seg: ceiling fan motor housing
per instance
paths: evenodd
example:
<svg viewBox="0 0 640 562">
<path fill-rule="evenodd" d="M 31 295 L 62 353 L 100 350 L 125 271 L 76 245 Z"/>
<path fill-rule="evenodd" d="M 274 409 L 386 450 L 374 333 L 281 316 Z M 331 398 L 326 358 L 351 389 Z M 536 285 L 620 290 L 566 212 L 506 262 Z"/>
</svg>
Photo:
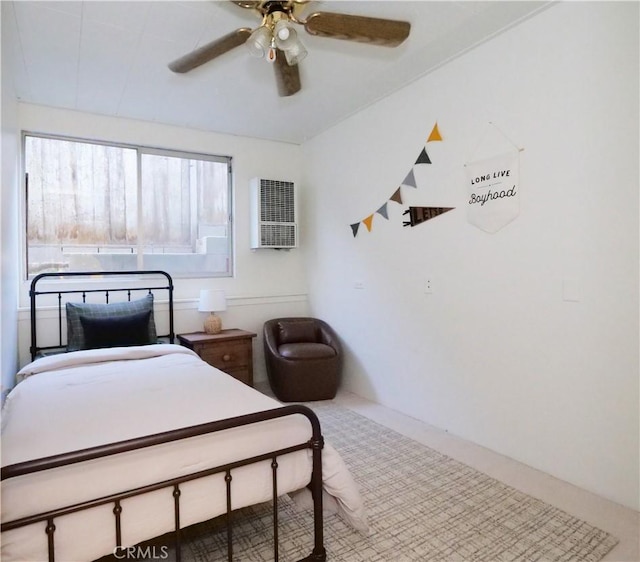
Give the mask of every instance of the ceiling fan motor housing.
<svg viewBox="0 0 640 562">
<path fill-rule="evenodd" d="M 271 14 L 275 12 L 282 12 L 288 14 L 290 14 L 292 10 L 291 2 L 286 2 L 275 0 L 269 0 L 264 3 L 260 9 L 261 12 L 265 15 Z"/>
</svg>

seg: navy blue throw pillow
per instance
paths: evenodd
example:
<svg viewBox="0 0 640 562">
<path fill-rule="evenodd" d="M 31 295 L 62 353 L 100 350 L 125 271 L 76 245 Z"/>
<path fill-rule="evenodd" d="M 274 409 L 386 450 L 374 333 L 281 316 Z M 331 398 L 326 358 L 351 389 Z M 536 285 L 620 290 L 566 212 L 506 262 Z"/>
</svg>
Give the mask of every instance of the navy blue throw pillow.
<svg viewBox="0 0 640 562">
<path fill-rule="evenodd" d="M 150 311 L 148 330 L 150 342 L 154 342 L 157 338 L 153 309 L 154 301 L 153 294 L 149 293 L 144 297 L 133 301 L 117 302 L 107 304 L 91 303 L 78 303 L 66 302 L 67 328 L 67 351 L 75 351 L 89 348 L 84 342 L 84 332 L 80 320 L 80 316 L 103 319 L 109 317 L 122 317 L 143 312 Z"/>
<path fill-rule="evenodd" d="M 146 345 L 152 343 L 148 332 L 150 310 L 125 316 L 101 317 L 93 317 L 80 315 L 80 319 L 84 333 L 85 349 L 90 349 L 139 345 Z"/>
</svg>

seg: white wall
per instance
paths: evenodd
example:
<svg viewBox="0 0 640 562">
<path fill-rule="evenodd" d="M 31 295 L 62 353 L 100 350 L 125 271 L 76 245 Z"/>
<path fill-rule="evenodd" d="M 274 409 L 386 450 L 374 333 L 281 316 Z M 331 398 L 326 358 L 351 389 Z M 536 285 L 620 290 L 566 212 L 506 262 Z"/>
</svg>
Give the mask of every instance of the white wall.
<svg viewBox="0 0 640 562">
<path fill-rule="evenodd" d="M 267 317 L 308 313 L 307 290 L 314 314 L 329 321 L 339 331 L 348 353 L 345 387 L 636 509 L 638 505 L 638 7 L 638 3 L 565 3 L 553 7 L 420 80 L 300 147 L 21 104 L 17 120 L 14 101 L 7 97 L 3 70 L 2 130 L 3 134 L 0 297 L 3 311 L 1 357 L 3 378 L 15 362 L 15 264 L 20 259 L 15 225 L 17 128 L 234 156 L 236 207 L 236 277 L 218 280 L 177 282 L 177 331 L 199 330 L 202 318 L 195 309 L 195 297 L 202 286 L 223 287 L 231 299 L 223 323 L 258 332 Z M 516 221 L 494 235 L 484 233 L 467 224 L 463 163 L 484 150 L 491 120 L 521 147 L 522 213 Z M 302 251 L 250 252 L 247 183 L 253 176 L 287 178 L 301 185 Z M 402 187 L 404 205 L 389 202 L 389 221 L 375 215 L 372 233 L 362 226 L 354 239 L 349 225 L 376 211 L 405 177 L 436 120 L 445 140 L 427 145 L 433 165 L 416 167 L 417 189 Z M 401 212 L 409 205 L 457 206 L 456 210 L 425 224 L 403 229 Z M 26 358 L 28 321 L 24 310 L 19 311 L 20 363 Z M 563 301 L 562 280 L 574 282 L 580 302 Z M 255 343 L 257 379 L 264 378 L 260 342 Z M 425 278 L 433 278 L 434 294 L 423 293 Z M 21 306 L 26 306 L 25 285 L 21 285 Z"/>
<path fill-rule="evenodd" d="M 0 276 L 0 308 L 2 312 L 0 322 L 0 393 L 3 401 L 6 393 L 12 385 L 18 361 L 16 324 L 17 320 L 18 278 L 17 268 L 18 262 L 18 223 L 17 218 L 18 198 L 17 181 L 19 137 L 17 127 L 17 106 L 7 53 L 3 50 L 1 76 L 1 111 L 0 115 L 1 127 L 0 226 L 0 253 L 1 257 Z M 11 15 L 5 9 L 7 3 L 2 3 L 1 18 L 4 24 Z M 6 25 L 1 30 L 6 33 Z"/>
<path fill-rule="evenodd" d="M 203 315 L 197 312 L 197 297 L 201 288 L 223 288 L 228 298 L 228 310 L 221 314 L 224 327 L 237 327 L 258 333 L 254 346 L 255 379 L 262 380 L 266 377 L 262 355 L 261 328 L 266 319 L 281 316 L 307 314 L 307 283 L 301 251 L 250 250 L 249 180 L 254 177 L 289 180 L 299 184 L 301 165 L 301 146 L 206 132 L 126 119 L 106 117 L 27 104 L 19 104 L 18 126 L 23 130 L 181 150 L 233 156 L 235 221 L 235 275 L 229 278 L 209 279 L 175 279 L 177 312 L 175 329 L 179 332 L 202 330 Z M 19 325 L 20 341 L 20 363 L 24 364 L 28 358 L 28 285 L 22 282 L 20 300 L 21 308 Z M 298 193 L 303 198 L 302 187 Z"/>
<path fill-rule="evenodd" d="M 306 225 L 311 311 L 337 328 L 348 352 L 345 385 L 348 389 L 638 510 L 639 506 L 638 261 L 638 68 L 638 3 L 559 3 L 304 144 L 306 205 L 301 224 Z M 466 222 L 466 184 L 463 165 L 504 138 L 489 121 L 521 148 L 521 215 L 495 235 L 483 232 Z M 433 164 L 414 167 L 418 188 L 402 187 L 404 205 L 388 202 L 389 221 L 375 214 L 371 233 L 362 224 L 355 239 L 349 226 L 375 212 L 390 197 L 412 167 L 436 121 L 444 140 L 426 144 Z M 454 206 L 456 210 L 416 227 L 402 227 L 402 211 L 409 206 Z M 563 300 L 563 281 L 573 283 L 579 302 Z M 423 292 L 427 277 L 433 278 L 433 294 Z"/>
</svg>

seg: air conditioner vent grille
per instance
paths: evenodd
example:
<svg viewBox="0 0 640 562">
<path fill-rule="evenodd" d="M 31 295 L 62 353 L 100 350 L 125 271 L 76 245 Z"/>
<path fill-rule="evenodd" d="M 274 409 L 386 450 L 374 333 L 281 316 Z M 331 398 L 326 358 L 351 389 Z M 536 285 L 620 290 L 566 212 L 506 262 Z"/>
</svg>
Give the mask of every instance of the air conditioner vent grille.
<svg viewBox="0 0 640 562">
<path fill-rule="evenodd" d="M 263 224 L 260 225 L 261 231 L 261 246 L 263 247 L 284 248 L 296 246 L 296 226 L 292 224 L 291 225 L 283 224 Z"/>
<path fill-rule="evenodd" d="M 296 219 L 296 192 L 294 183 L 289 181 L 258 178 L 253 178 L 250 183 L 251 225 L 251 248 L 289 249 L 298 247 L 298 235 Z"/>
<path fill-rule="evenodd" d="M 294 203 L 294 185 L 292 182 L 273 180 L 261 179 L 260 200 L 260 221 L 265 222 L 270 222 L 291 223 L 295 222 Z"/>
</svg>

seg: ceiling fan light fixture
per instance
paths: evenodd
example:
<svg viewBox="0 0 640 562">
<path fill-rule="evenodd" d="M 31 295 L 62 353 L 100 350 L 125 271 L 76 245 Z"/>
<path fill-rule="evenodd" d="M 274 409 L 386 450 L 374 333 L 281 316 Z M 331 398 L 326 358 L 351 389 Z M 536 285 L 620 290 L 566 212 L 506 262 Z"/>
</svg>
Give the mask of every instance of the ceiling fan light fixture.
<svg viewBox="0 0 640 562">
<path fill-rule="evenodd" d="M 266 55 L 271 47 L 272 39 L 272 34 L 269 28 L 265 26 L 260 26 L 253 31 L 246 43 L 248 49 L 251 55 L 260 58 Z"/>
<path fill-rule="evenodd" d="M 292 66 L 296 65 L 306 57 L 308 53 L 305 47 L 300 41 L 296 39 L 296 41 L 284 51 L 286 60 L 289 65 Z"/>
<path fill-rule="evenodd" d="M 297 34 L 291 23 L 285 19 L 279 19 L 275 24 L 273 34 L 279 49 L 286 49 L 287 44 L 296 40 Z"/>
<path fill-rule="evenodd" d="M 283 51 L 288 65 L 293 66 L 297 64 L 307 56 L 307 51 L 298 36 L 297 32 L 287 14 L 277 11 L 270 15 L 273 26 L 273 40 L 277 49 Z"/>
<path fill-rule="evenodd" d="M 290 36 L 292 32 L 292 30 L 287 26 L 282 26 L 277 32 L 277 38 L 281 41 L 286 41 Z"/>
</svg>

